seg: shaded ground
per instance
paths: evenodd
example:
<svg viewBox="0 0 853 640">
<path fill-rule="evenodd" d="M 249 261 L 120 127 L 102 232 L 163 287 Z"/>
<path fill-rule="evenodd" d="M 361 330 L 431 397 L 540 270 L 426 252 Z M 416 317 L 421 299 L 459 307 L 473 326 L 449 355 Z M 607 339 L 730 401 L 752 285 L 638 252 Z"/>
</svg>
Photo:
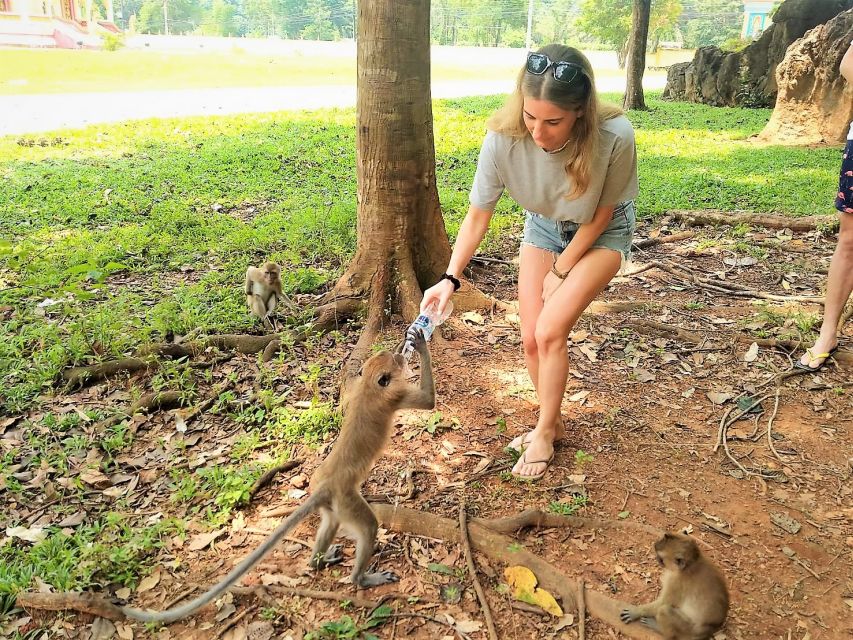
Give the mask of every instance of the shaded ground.
<svg viewBox="0 0 853 640">
<path fill-rule="evenodd" d="M 364 488 L 370 496 L 455 519 L 462 495 L 472 516 L 499 517 L 533 507 L 557 512 L 633 520 L 668 529 L 690 528 L 729 579 L 733 604 L 723 637 L 730 638 L 846 638 L 853 632 L 853 442 L 850 373 L 836 366 L 783 381 L 776 412 L 773 377 L 791 366 L 788 354 L 734 339 L 738 335 L 794 340 L 816 320 L 819 306 L 737 297 L 694 286 L 670 272 L 653 269 L 614 281 L 600 299 L 646 303 L 641 309 L 584 315 L 571 337 L 571 373 L 562 411 L 569 429 L 548 475 L 536 485 L 514 482 L 499 470 L 510 461 L 502 447 L 535 423 L 535 400 L 524 366 L 514 313 L 457 314 L 432 346 L 438 393 L 437 413 L 403 414 L 392 443 Z M 73 509 L 90 518 L 121 499 L 126 518 L 139 528 L 165 515 L 187 516 L 188 507 L 172 503 L 168 467 L 204 468 L 224 464 L 246 429 L 224 411 L 205 414 L 181 434 L 171 412 L 133 418 L 134 445 L 115 459 L 120 472 L 64 504 L 62 513 L 42 493 L 26 504 L 6 492 L 2 512 L 20 514 L 27 525 L 54 524 Z M 820 294 L 832 239 L 805 233 L 699 228 L 694 237 L 637 252 L 634 268 L 653 260 L 689 267 L 697 274 L 785 297 Z M 197 548 L 208 534 L 199 517 L 190 519 L 189 540 L 168 539 L 144 593 L 119 593 L 135 603 L 160 609 L 193 587 L 206 585 L 224 573 L 281 520 L 269 512 L 296 505 L 307 478 L 324 452 L 302 447 L 293 456 L 307 459 L 302 469 L 278 476 L 230 521 L 211 544 Z M 462 624 L 473 639 L 487 637 L 459 546 L 434 539 L 382 533 L 381 565 L 403 576 L 399 585 L 358 594 L 371 599 L 392 591 L 417 599 L 391 601 L 399 612 L 414 612 Z M 584 578 L 587 587 L 630 602 L 651 599 L 658 589 L 650 537 L 627 531 L 536 530 L 520 533 L 520 543 L 568 574 Z M 364 617 L 333 602 L 283 596 L 276 606 L 244 596 L 159 633 L 156 637 L 293 638 L 343 616 Z M 308 348 L 294 347 L 293 357 L 261 381 L 299 407 L 318 390 L 323 398 L 334 394 L 336 369 L 350 348 L 326 338 Z M 476 556 L 501 638 L 577 637 L 577 615 L 558 634 L 556 618 L 517 610 L 499 586 L 504 568 Z M 305 574 L 308 551 L 297 542 L 284 543 L 246 582 L 357 594 L 339 579 L 349 571 Z M 493 262 L 475 264 L 472 281 L 503 300 L 514 299 L 516 241 L 509 241 Z M 122 381 L 49 400 L 40 410 L 71 413 L 81 408 L 124 406 L 130 395 Z M 399 617 L 372 631 L 380 638 L 454 638 L 451 627 L 418 617 Z M 740 394 L 755 398 L 769 393 L 760 413 L 728 426 L 728 446 L 747 474 L 714 448 L 721 420 Z M 18 618 L 24 629 L 52 627 L 67 637 L 89 637 L 92 618 L 32 612 L 32 619 Z M 257 359 L 239 356 L 213 370 L 211 386 L 236 373 L 238 398 L 251 397 Z M 662 323 L 700 335 L 700 344 L 650 330 L 639 321 Z M 0 422 L 0 446 L 8 451 L 20 435 L 21 422 Z M 62 473 L 22 467 L 22 483 L 41 476 L 59 487 Z M 587 638 L 621 637 L 598 621 L 587 620 Z M 464 588 L 461 602 L 443 601 L 441 587 L 456 582 Z M 686 230 L 664 218 L 664 229 L 640 229 L 640 237 Z M 297 528 L 293 538 L 310 542 L 317 523 L 310 521 Z M 319 379 L 306 376 L 310 362 L 326 363 Z M 848 321 L 841 346 L 853 347 L 853 329 Z M 87 466 L 81 458 L 63 476 L 74 477 Z M 405 469 L 413 470 L 414 496 L 404 481 Z M 495 471 L 472 483 L 465 481 L 484 468 Z M 770 418 L 776 457 L 766 443 Z M 135 638 L 149 635 L 142 626 L 134 625 Z M 119 624 L 120 637 L 133 637 L 129 629 Z M 397 325 L 389 333 L 389 342 L 403 330 Z M 261 461 L 266 452 L 259 446 L 253 456 Z"/>
</svg>

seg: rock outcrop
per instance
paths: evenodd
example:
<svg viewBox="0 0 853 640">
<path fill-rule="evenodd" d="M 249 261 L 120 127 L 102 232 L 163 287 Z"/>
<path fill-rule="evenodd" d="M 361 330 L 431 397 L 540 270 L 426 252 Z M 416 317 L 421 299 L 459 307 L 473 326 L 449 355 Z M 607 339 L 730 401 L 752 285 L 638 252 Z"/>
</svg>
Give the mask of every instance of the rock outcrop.
<svg viewBox="0 0 853 640">
<path fill-rule="evenodd" d="M 773 22 L 758 39 L 740 51 L 727 52 L 715 47 L 699 48 L 691 62 L 670 66 L 664 97 L 719 106 L 773 107 L 777 93 L 776 68 L 783 59 L 789 46 L 811 29 L 826 22 L 843 11 L 853 8 L 853 0 L 785 0 L 773 16 Z"/>
<path fill-rule="evenodd" d="M 776 71 L 776 82 L 778 86 L 778 96 L 772 117 L 758 138 L 767 142 L 783 144 L 835 143 L 845 139 L 853 116 L 853 85 L 846 82 L 839 72 L 839 65 L 853 38 L 853 10 L 848 10 L 806 33 L 804 37 L 792 44 Z"/>
</svg>

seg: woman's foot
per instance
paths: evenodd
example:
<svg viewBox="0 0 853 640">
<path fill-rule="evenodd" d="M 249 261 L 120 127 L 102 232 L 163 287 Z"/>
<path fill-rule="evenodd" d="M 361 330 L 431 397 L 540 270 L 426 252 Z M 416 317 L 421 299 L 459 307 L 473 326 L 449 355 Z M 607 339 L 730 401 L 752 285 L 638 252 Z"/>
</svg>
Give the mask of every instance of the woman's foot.
<svg viewBox="0 0 853 640">
<path fill-rule="evenodd" d="M 815 345 L 805 351 L 799 361 L 794 364 L 795 368 L 810 371 L 817 371 L 821 369 L 832 354 L 837 350 L 838 346 L 837 339 L 834 344 L 819 338 Z"/>
<path fill-rule="evenodd" d="M 534 437 L 535 430 L 533 430 L 516 437 L 505 448 L 514 450 L 520 454 L 529 446 Z M 561 418 L 557 422 L 555 441 L 559 441 L 565 438 L 565 427 Z"/>
<path fill-rule="evenodd" d="M 543 477 L 554 456 L 554 441 L 545 436 L 538 437 L 535 431 L 530 434 L 529 442 L 510 473 L 517 479 L 531 481 L 537 480 Z"/>
</svg>

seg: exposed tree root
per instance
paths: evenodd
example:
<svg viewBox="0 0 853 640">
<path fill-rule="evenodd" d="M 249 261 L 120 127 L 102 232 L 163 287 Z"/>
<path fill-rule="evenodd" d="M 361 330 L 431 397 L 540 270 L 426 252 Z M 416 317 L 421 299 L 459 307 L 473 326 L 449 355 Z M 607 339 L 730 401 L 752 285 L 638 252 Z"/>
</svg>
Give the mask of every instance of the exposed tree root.
<svg viewBox="0 0 853 640">
<path fill-rule="evenodd" d="M 163 392 L 154 392 L 145 394 L 132 404 L 125 413 L 120 413 L 103 420 L 94 425 L 95 432 L 100 432 L 115 425 L 139 412 L 151 413 L 160 410 L 168 410 L 188 405 L 186 397 L 179 392 L 173 391 L 165 391 Z"/>
<path fill-rule="evenodd" d="M 819 228 L 836 224 L 837 216 L 808 216 L 795 218 L 779 216 L 765 215 L 741 214 L 711 210 L 670 210 L 665 213 L 692 226 L 713 225 L 724 225 L 735 226 L 739 224 L 746 224 L 774 229 L 789 229 L 793 231 L 813 231 Z"/>
<path fill-rule="evenodd" d="M 479 602 L 484 616 L 490 640 L 498 640 L 498 636 L 488 602 L 478 577 L 476 567 L 470 545 L 470 536 L 468 530 L 467 517 L 464 499 L 459 506 L 459 524 L 460 538 L 464 553 L 468 570 Z"/>
<path fill-rule="evenodd" d="M 123 358 L 121 359 L 86 366 L 70 368 L 62 372 L 62 378 L 66 383 L 66 389 L 73 389 L 97 382 L 120 373 L 132 373 L 157 366 L 156 358 Z"/>
<path fill-rule="evenodd" d="M 633 329 L 639 333 L 648 334 L 664 334 L 677 337 L 683 341 L 698 345 L 707 342 L 708 338 L 678 327 L 643 319 L 633 319 L 622 324 Z M 761 347 L 782 349 L 788 352 L 793 352 L 799 349 L 802 345 L 799 341 L 787 340 L 781 340 L 773 338 L 755 338 L 743 334 L 725 334 L 726 339 L 734 338 L 738 342 L 744 344 L 750 344 L 754 342 Z M 840 364 L 853 365 L 853 352 L 840 349 L 831 355 Z"/>
<path fill-rule="evenodd" d="M 194 358 L 212 349 L 243 354 L 252 354 L 263 352 L 263 361 L 267 362 L 273 358 L 280 348 L 282 333 L 274 333 L 263 335 L 237 334 L 214 335 L 181 343 L 156 343 L 141 346 L 133 357 L 103 362 L 92 365 L 71 368 L 62 372 L 62 378 L 66 383 L 67 389 L 85 386 L 122 373 L 132 373 L 143 370 L 156 369 L 159 365 L 158 358 Z M 352 298 L 343 298 L 339 304 L 331 303 L 323 306 L 310 326 L 289 334 L 290 342 L 297 343 L 303 341 L 311 333 L 328 331 L 339 326 L 343 322 L 351 318 L 360 307 L 360 302 Z"/>
<path fill-rule="evenodd" d="M 516 515 L 495 519 L 473 519 L 474 523 L 487 527 L 496 532 L 511 535 L 521 530 L 529 527 L 538 528 L 566 528 L 579 529 L 586 528 L 619 529 L 632 529 L 644 532 L 654 537 L 661 537 L 664 532 L 653 526 L 628 520 L 619 520 L 601 519 L 573 516 L 567 516 L 546 513 L 536 509 L 528 509 Z"/>
<path fill-rule="evenodd" d="M 652 238 L 648 238 L 637 241 L 633 243 L 633 249 L 643 249 L 665 243 L 672 243 L 693 238 L 695 236 L 695 232 L 691 231 L 684 231 L 665 236 L 659 236 Z"/>
<path fill-rule="evenodd" d="M 58 611 L 71 610 L 89 614 L 111 620 L 117 621 L 124 620 L 125 616 L 121 609 L 100 596 L 88 593 L 65 592 L 59 593 L 42 593 L 22 592 L 17 595 L 16 605 L 24 610 L 35 609 Z"/>
<path fill-rule="evenodd" d="M 561 597 L 564 609 L 577 609 L 576 579 L 555 569 L 552 565 L 526 550 L 520 549 L 513 539 L 483 525 L 481 520 L 474 520 L 469 525 L 469 532 L 473 548 L 500 562 L 524 565 L 533 571 L 542 587 Z M 459 529 L 455 521 L 432 514 L 392 505 L 372 504 L 373 509 L 383 526 L 395 531 L 440 538 L 449 541 L 459 541 Z M 628 604 L 610 598 L 596 591 L 589 590 L 585 593 L 587 609 L 590 615 L 605 622 L 629 637 L 649 640 L 660 638 L 640 625 L 624 625 L 619 618 L 619 613 Z"/>
</svg>

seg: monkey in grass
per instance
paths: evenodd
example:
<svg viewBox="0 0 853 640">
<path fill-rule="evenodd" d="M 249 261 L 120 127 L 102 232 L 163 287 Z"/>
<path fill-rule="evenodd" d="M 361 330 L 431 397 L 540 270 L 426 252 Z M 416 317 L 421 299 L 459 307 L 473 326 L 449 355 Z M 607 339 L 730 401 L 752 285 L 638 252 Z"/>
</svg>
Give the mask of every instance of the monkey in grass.
<svg viewBox="0 0 853 640">
<path fill-rule="evenodd" d="M 120 608 L 126 616 L 146 622 L 170 623 L 190 615 L 222 594 L 273 549 L 283 537 L 310 514 L 319 510 L 321 519 L 311 557 L 311 566 L 320 569 L 341 560 L 340 545 L 330 545 L 341 525 L 356 542 L 356 555 L 350 581 L 358 587 L 367 588 L 397 581 L 398 577 L 390 571 L 367 572 L 373 555 L 378 523 L 375 515 L 359 491 L 376 460 L 381 454 L 392 429 L 394 416 L 399 409 L 432 409 L 435 405 L 435 392 L 430 354 L 422 333 L 414 329 L 412 338 L 421 360 L 421 378 L 419 386 L 406 381 L 407 364 L 398 347 L 395 352 L 383 351 L 370 357 L 350 384 L 344 404 L 344 418 L 341 432 L 331 452 L 311 478 L 311 497 L 294 512 L 257 548 L 216 585 L 187 604 L 162 612 L 140 610 L 125 606 Z"/>
<path fill-rule="evenodd" d="M 654 546 L 658 562 L 663 568 L 661 579 L 662 587 L 659 597 L 654 601 L 645 605 L 629 607 L 621 611 L 620 619 L 627 624 L 638 620 L 668 640 L 706 640 L 722 627 L 726 619 L 729 607 L 729 594 L 722 572 L 702 554 L 695 541 L 688 536 L 680 534 L 665 533 L 664 537 L 657 541 Z"/>
<path fill-rule="evenodd" d="M 252 314 L 260 319 L 268 330 L 274 330 L 270 317 L 279 302 L 284 302 L 289 308 L 292 303 L 283 293 L 280 276 L 281 272 L 279 265 L 273 262 L 266 262 L 260 269 L 250 265 L 246 272 L 244 289 L 248 305 Z"/>
</svg>

